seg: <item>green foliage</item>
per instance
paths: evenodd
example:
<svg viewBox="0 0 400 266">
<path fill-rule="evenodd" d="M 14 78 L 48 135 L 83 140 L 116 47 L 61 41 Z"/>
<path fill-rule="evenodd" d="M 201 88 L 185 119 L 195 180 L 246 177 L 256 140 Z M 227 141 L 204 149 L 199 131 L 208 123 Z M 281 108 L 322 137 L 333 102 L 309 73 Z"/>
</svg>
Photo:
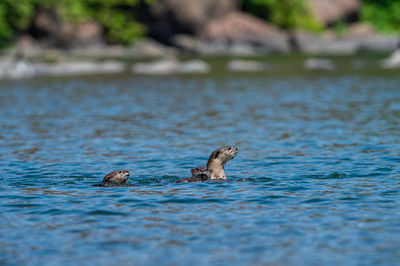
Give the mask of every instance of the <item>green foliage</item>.
<svg viewBox="0 0 400 266">
<path fill-rule="evenodd" d="M 5 45 L 14 37 L 16 33 L 27 30 L 28 26 L 32 19 L 36 7 L 40 6 L 53 9 L 65 21 L 75 23 L 87 20 L 94 20 L 99 22 L 104 28 L 106 32 L 106 37 L 109 42 L 127 44 L 144 35 L 147 32 L 145 26 L 137 22 L 136 15 L 138 9 L 141 3 L 151 4 L 154 0 L 61 0 L 0 0 L 0 47 Z"/>
<path fill-rule="evenodd" d="M 304 0 L 241 0 L 241 5 L 244 10 L 268 21 L 274 24 L 287 29 L 301 28 L 314 31 L 319 31 L 323 29 L 323 26 L 319 23 L 312 17 L 306 4 Z"/>
<path fill-rule="evenodd" d="M 141 1 L 139 0 L 64 0 L 56 6 L 58 9 L 61 15 L 67 20 L 78 22 L 89 19 L 93 19 L 102 24 L 106 31 L 106 36 L 108 41 L 114 43 L 119 43 L 128 44 L 146 33 L 146 29 L 145 26 L 137 22 L 136 15 L 137 10 L 142 2 L 151 4 L 152 0 Z"/>
<path fill-rule="evenodd" d="M 400 32 L 400 0 L 364 0 L 362 8 L 362 20 L 369 22 L 376 27 L 379 31 L 386 32 Z"/>
<path fill-rule="evenodd" d="M 0 3 L 0 47 L 4 46 L 13 38 L 15 31 L 25 30 L 29 25 L 33 13 L 34 7 L 34 0 L 1 0 Z"/>
<path fill-rule="evenodd" d="M 109 42 L 127 44 L 144 35 L 146 32 L 146 27 L 136 21 L 135 17 L 137 10 L 141 3 L 141 0 L 62 0 L 55 4 L 52 0 L 51 6 L 56 7 L 60 15 L 66 20 L 74 22 L 78 22 L 90 19 L 98 21 L 106 30 L 106 37 Z M 150 3 L 151 1 L 148 0 L 144 2 Z"/>
<path fill-rule="evenodd" d="M 348 31 L 348 24 L 346 23 L 342 20 L 341 20 L 333 24 L 332 28 L 336 35 L 341 36 L 345 35 Z"/>
</svg>

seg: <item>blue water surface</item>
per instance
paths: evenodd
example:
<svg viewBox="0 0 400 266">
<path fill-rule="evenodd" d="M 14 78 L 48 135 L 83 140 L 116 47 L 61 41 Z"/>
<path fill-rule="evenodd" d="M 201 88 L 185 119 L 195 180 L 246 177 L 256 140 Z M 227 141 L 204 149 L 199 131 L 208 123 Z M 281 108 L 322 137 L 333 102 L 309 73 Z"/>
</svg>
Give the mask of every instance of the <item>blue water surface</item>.
<svg viewBox="0 0 400 266">
<path fill-rule="evenodd" d="M 309 265 L 398 265 L 400 260 L 400 76 L 397 71 L 390 74 L 335 73 L 301 73 L 279 76 L 266 74 L 145 77 L 128 75 L 1 81 L 0 90 L 0 265 Z M 226 165 L 227 182 L 175 183 L 178 179 L 190 176 L 190 168 L 205 164 L 211 151 L 223 145 L 236 145 L 239 149 L 239 155 Z M 128 169 L 132 172 L 128 187 L 91 187 L 101 181 L 104 175 L 116 169 Z"/>
</svg>

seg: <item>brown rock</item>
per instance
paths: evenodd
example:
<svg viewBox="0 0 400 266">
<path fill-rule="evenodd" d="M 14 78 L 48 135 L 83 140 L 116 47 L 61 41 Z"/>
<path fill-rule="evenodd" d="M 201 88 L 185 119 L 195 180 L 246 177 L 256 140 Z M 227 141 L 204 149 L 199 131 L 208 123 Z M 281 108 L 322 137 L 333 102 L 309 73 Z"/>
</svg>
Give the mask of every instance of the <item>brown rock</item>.
<svg viewBox="0 0 400 266">
<path fill-rule="evenodd" d="M 43 52 L 38 42 L 33 38 L 29 35 L 22 35 L 17 39 L 16 46 L 17 50 L 17 54 L 23 57 L 34 57 L 39 55 Z"/>
<path fill-rule="evenodd" d="M 376 33 L 376 31 L 370 24 L 366 23 L 358 22 L 360 23 L 355 23 L 350 25 L 348 29 L 348 33 L 346 33 L 350 36 L 368 36 L 375 35 Z"/>
<path fill-rule="evenodd" d="M 176 54 L 177 50 L 176 49 L 162 44 L 152 39 L 146 38 L 144 38 L 136 42 L 130 47 L 129 52 L 130 55 L 136 57 L 155 57 L 172 56 Z"/>
<path fill-rule="evenodd" d="M 292 34 L 292 42 L 294 45 L 294 49 L 301 53 L 310 54 L 353 54 L 358 51 L 359 46 L 358 42 L 350 39 L 338 38 L 335 34 L 329 33 L 322 35 L 318 35 L 302 31 L 298 31 Z"/>
<path fill-rule="evenodd" d="M 149 6 L 149 15 L 144 19 L 146 24 L 150 26 L 150 35 L 156 39 L 168 42 L 171 35 L 183 33 L 197 35 L 209 20 L 225 15 L 230 12 L 236 10 L 236 0 L 198 0 L 194 1 L 182 0 L 160 0 Z"/>
<path fill-rule="evenodd" d="M 104 44 L 103 37 L 103 32 L 102 28 L 100 24 L 94 21 L 85 21 L 77 24 L 67 23 L 63 23 L 61 26 L 60 34 L 57 35 L 56 38 L 66 43 L 68 47 L 79 47 L 96 46 L 100 46 Z"/>
<path fill-rule="evenodd" d="M 42 38 L 50 35 L 54 35 L 58 31 L 60 26 L 60 22 L 58 16 L 55 11 L 51 9 L 39 8 L 36 12 L 32 20 L 30 30 L 29 30 L 32 35 L 37 38 Z"/>
<path fill-rule="evenodd" d="M 307 0 L 309 8 L 316 19 L 320 22 L 326 25 L 330 25 L 338 21 L 352 16 L 356 16 L 359 12 L 360 8 L 360 0 Z"/>
<path fill-rule="evenodd" d="M 211 21 L 205 27 L 202 33 L 202 37 L 208 40 L 214 41 L 219 40 L 223 40 L 235 43 L 251 43 L 258 46 L 265 46 L 270 48 L 270 50 L 279 51 L 288 51 L 288 46 L 287 35 L 275 27 L 262 20 L 248 14 L 237 12 L 233 12 L 221 18 Z"/>
<path fill-rule="evenodd" d="M 353 54 L 361 51 L 372 52 L 390 52 L 396 49 L 399 44 L 399 39 L 397 36 L 383 35 L 377 34 L 355 35 L 348 34 L 345 36 L 339 36 L 330 34 L 317 35 L 300 31 L 292 34 L 292 42 L 294 45 L 294 49 L 300 52 L 308 54 Z"/>
<path fill-rule="evenodd" d="M 51 9 L 39 8 L 36 12 L 33 18 L 29 31 L 29 33 L 43 45 L 48 47 L 67 48 L 74 47 L 97 46 L 103 44 L 103 33 L 101 25 L 94 21 L 86 21 L 75 24 L 62 21 L 59 15 L 55 10 Z"/>
<path fill-rule="evenodd" d="M 76 26 L 76 32 L 75 34 L 76 42 L 84 44 L 88 44 L 99 43 L 102 41 L 103 32 L 102 28 L 100 24 L 94 21 L 87 21 L 81 23 Z"/>
</svg>

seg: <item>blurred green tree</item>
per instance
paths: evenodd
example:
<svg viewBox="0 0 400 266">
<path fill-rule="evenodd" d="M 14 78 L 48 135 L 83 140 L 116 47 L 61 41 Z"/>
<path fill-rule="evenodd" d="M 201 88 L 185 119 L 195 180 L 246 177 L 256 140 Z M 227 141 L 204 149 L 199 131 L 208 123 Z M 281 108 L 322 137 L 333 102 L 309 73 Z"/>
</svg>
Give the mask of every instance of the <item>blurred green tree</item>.
<svg viewBox="0 0 400 266">
<path fill-rule="evenodd" d="M 13 38 L 16 31 L 21 31 L 25 30 L 29 25 L 34 9 L 34 2 L 38 0 L 1 0 L 0 3 L 0 47 L 3 47 Z"/>
<path fill-rule="evenodd" d="M 79 22 L 85 20 L 92 19 L 97 21 L 105 28 L 107 41 L 114 43 L 128 44 L 138 38 L 143 36 L 146 32 L 146 27 L 137 21 L 137 13 L 142 1 L 149 4 L 154 0 L 147 0 L 143 1 L 139 0 L 61 0 L 63 1 L 46 0 L 51 4 L 48 6 L 55 6 L 64 19 L 74 22 Z"/>
<path fill-rule="evenodd" d="M 34 14 L 35 8 L 40 6 L 53 9 L 57 12 L 64 21 L 79 22 L 92 19 L 98 21 L 105 29 L 107 42 L 128 44 L 146 33 L 146 27 L 137 21 L 137 13 L 142 3 L 150 4 L 155 0 L 0 0 L 0 47 L 4 46 L 14 38 L 16 33 L 27 30 Z"/>
<path fill-rule="evenodd" d="M 400 32 L 400 0 L 364 0 L 363 2 L 361 14 L 362 14 L 362 20 L 366 21 L 370 23 L 379 31 L 391 33 Z"/>
<path fill-rule="evenodd" d="M 314 31 L 319 31 L 323 29 L 323 25 L 317 22 L 310 13 L 309 9 L 304 0 L 240 0 L 240 3 L 243 10 L 268 21 L 276 25 L 286 29 L 290 29 L 301 28 Z"/>
</svg>

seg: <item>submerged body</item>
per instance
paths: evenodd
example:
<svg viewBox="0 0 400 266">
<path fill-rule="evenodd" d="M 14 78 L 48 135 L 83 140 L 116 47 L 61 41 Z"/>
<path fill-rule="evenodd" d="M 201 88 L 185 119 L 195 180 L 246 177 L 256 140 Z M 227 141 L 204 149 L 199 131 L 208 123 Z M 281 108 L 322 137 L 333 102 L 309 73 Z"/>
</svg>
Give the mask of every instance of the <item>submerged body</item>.
<svg viewBox="0 0 400 266">
<path fill-rule="evenodd" d="M 103 179 L 102 183 L 94 185 L 95 186 L 122 186 L 126 185 L 126 181 L 128 180 L 129 176 L 129 171 L 127 170 L 116 170 L 106 175 Z"/>
<path fill-rule="evenodd" d="M 191 169 L 191 171 L 192 177 L 182 179 L 178 181 L 177 182 L 177 183 L 192 182 L 202 182 L 210 179 L 212 172 L 213 171 L 204 167 L 199 166 L 196 168 Z"/>
<path fill-rule="evenodd" d="M 218 149 L 212 152 L 208 160 L 206 167 L 199 167 L 191 169 L 192 177 L 187 178 L 177 181 L 177 183 L 192 182 L 202 182 L 208 180 L 226 180 L 226 175 L 224 169 L 225 164 L 236 156 L 238 152 L 238 148 L 231 146 L 225 146 Z"/>
</svg>

